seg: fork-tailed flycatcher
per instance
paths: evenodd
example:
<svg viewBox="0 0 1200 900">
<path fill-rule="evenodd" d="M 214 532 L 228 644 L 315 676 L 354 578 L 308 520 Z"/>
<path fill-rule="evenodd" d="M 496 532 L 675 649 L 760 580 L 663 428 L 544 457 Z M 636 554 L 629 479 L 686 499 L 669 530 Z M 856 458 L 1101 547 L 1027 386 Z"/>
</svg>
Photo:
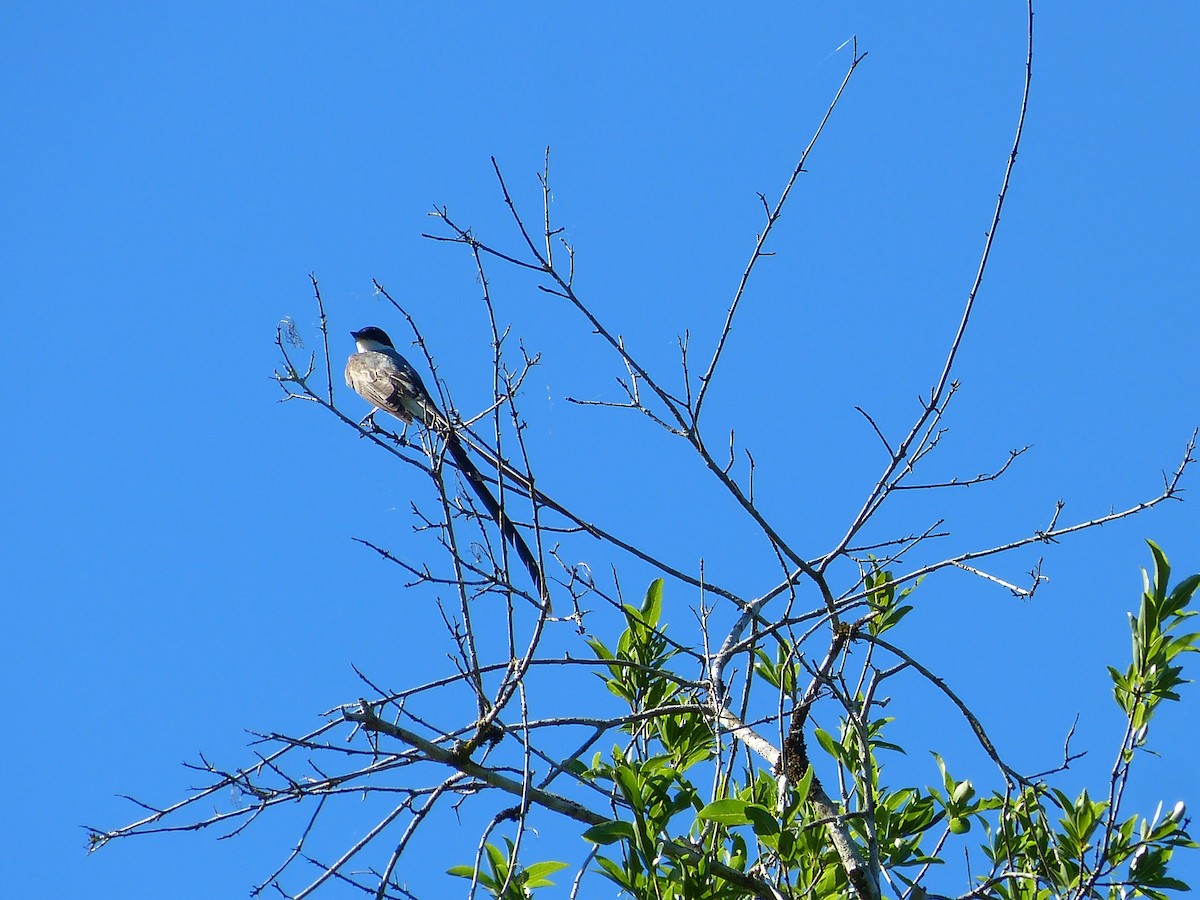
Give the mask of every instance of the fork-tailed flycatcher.
<svg viewBox="0 0 1200 900">
<path fill-rule="evenodd" d="M 416 421 L 441 436 L 457 466 L 528 570 L 546 610 L 550 612 L 550 602 L 537 559 L 487 486 L 483 477 L 470 458 L 447 418 L 437 409 L 417 372 L 395 348 L 389 336 L 379 327 L 370 326 L 351 333 L 358 351 L 349 357 L 345 371 L 346 383 L 376 409 L 385 411 L 406 423 Z"/>
</svg>

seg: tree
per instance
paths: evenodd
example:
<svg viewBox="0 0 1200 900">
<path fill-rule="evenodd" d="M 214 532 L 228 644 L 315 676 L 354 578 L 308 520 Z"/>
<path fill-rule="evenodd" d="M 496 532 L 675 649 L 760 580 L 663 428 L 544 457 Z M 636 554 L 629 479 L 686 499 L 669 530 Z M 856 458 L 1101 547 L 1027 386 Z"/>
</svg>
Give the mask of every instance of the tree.
<svg viewBox="0 0 1200 900">
<path fill-rule="evenodd" d="M 880 534 L 881 513 L 904 491 L 946 492 L 997 480 L 1024 451 L 1015 449 L 996 471 L 967 479 L 916 481 L 938 443 L 955 392 L 954 365 L 984 276 L 1019 151 L 1032 69 L 1032 13 L 1025 91 L 996 206 L 956 335 L 909 429 L 894 437 L 863 411 L 886 454 L 886 465 L 847 527 L 816 557 L 789 540 L 789 528 L 755 492 L 753 455 L 740 462 L 733 433 L 713 435 L 704 411 L 743 299 L 808 155 L 805 150 L 776 201 L 763 201 L 764 221 L 719 333 L 697 370 L 688 336 L 680 339 L 680 388 L 643 362 L 575 287 L 575 252 L 550 216 L 549 154 L 541 179 L 543 220 L 533 229 L 493 165 L 523 249 L 506 253 L 436 209 L 443 232 L 430 237 L 466 249 L 477 273 L 493 338 L 494 403 L 480 414 L 460 418 L 415 322 L 381 285 L 376 286 L 409 324 L 437 395 L 463 442 L 491 467 L 498 504 L 513 521 L 523 521 L 560 618 L 553 618 L 446 460 L 446 434 L 360 422 L 339 403 L 323 301 L 314 279 L 322 351 L 306 367 L 295 360 L 301 336 L 286 322 L 276 338 L 285 362 L 276 376 L 289 398 L 315 403 L 394 458 L 429 478 L 436 511 L 416 510 L 419 522 L 446 550 L 442 563 L 414 563 L 385 547 L 367 544 L 414 584 L 458 597 L 445 619 L 457 672 L 396 691 L 377 686 L 378 673 L 363 673 L 372 696 L 344 704 L 307 735 L 261 734 L 266 751 L 253 765 L 228 770 L 202 759 L 196 767 L 212 778 L 199 793 L 117 830 L 94 830 L 93 843 L 170 828 L 241 827 L 268 811 L 301 800 L 314 808 L 293 855 L 263 883 L 282 887 L 297 860 L 311 859 L 320 873 L 292 897 L 341 881 L 378 896 L 410 896 L 403 882 L 411 839 L 444 806 L 497 808 L 473 852 L 463 844 L 463 864 L 450 871 L 496 897 L 518 897 L 543 888 L 567 863 L 531 859 L 524 843 L 529 828 L 569 822 L 593 847 L 574 878 L 607 878 L 635 897 L 925 896 L 935 868 L 984 832 L 956 894 L 981 897 L 1159 895 L 1182 886 L 1167 874 L 1173 851 L 1191 846 L 1184 809 L 1130 818 L 1122 803 L 1133 763 L 1148 745 L 1150 717 L 1163 701 L 1178 699 L 1181 654 L 1195 647 L 1196 635 L 1181 632 L 1198 576 L 1170 585 L 1170 567 L 1157 546 L 1133 629 L 1133 660 L 1112 673 L 1116 699 L 1129 721 L 1101 799 L 1056 790 L 1053 776 L 1077 757 L 1068 744 L 1059 768 L 1029 775 L 1008 764 L 954 688 L 904 648 L 902 619 L 947 570 L 969 571 L 1028 599 L 1043 581 L 1039 565 L 1021 587 L 980 568 L 997 558 L 1140 512 L 1177 496 L 1196 436 L 1160 494 L 1127 509 L 1069 524 L 1059 523 L 1060 504 L 1046 527 L 1005 543 L 947 555 L 935 550 L 942 524 Z M 550 496 L 540 483 L 525 443 L 518 396 L 538 358 L 512 346 L 492 303 L 489 274 L 495 264 L 523 270 L 607 344 L 625 369 L 623 402 L 578 401 L 632 411 L 686 444 L 779 560 L 771 582 L 751 596 L 663 558 Z M 906 679 L 933 685 L 973 731 L 996 772 L 957 778 L 939 756 L 940 781 L 932 786 L 894 786 L 883 774 L 893 743 L 884 690 L 905 690 Z M 600 579 L 563 551 L 573 545 L 617 550 L 659 571 L 640 603 L 625 602 L 617 579 Z M 330 858 L 313 848 L 328 803 L 364 796 L 384 807 L 365 833 Z M 543 702 L 542 684 L 568 678 L 580 688 L 566 709 Z M 815 146 L 862 58 L 854 46 L 850 69 L 808 146 Z M 685 633 L 663 613 L 687 605 L 695 611 L 696 627 Z M 246 804 L 210 813 L 211 799 L 232 790 Z M 366 874 L 350 863 L 376 854 Z"/>
</svg>

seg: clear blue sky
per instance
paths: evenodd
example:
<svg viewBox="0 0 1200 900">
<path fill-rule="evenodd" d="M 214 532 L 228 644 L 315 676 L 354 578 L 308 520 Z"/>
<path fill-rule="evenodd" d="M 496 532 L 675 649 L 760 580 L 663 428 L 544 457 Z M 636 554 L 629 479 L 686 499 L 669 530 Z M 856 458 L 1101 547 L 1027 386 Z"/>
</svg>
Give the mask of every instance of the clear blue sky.
<svg viewBox="0 0 1200 900">
<path fill-rule="evenodd" d="M 535 210 L 544 147 L 553 147 L 554 212 L 578 251 L 578 288 L 649 363 L 670 370 L 676 334 L 690 328 L 697 354 L 709 347 L 761 222 L 756 192 L 776 196 L 848 64 L 848 37 L 869 53 L 800 181 L 738 322 L 710 411 L 714 436 L 730 426 L 757 457 L 759 496 L 798 546 L 815 556 L 837 537 L 884 462 L 857 404 L 895 436 L 936 376 L 978 259 L 1014 126 L 1024 61 L 1024 15 L 1020 4 L 782 4 L 750 13 L 711 3 L 659 10 L 640 4 L 93 4 L 7 4 L 3 12 L 5 350 L 2 570 L 6 596 L 3 769 L 8 785 L 0 829 L 10 897 L 240 897 L 290 849 L 302 811 L 285 812 L 234 841 L 175 836 L 122 841 L 87 859 L 82 825 L 118 826 L 135 812 L 117 793 L 166 804 L 196 780 L 178 765 L 200 751 L 230 767 L 248 761 L 245 727 L 302 733 L 327 709 L 362 692 L 350 663 L 395 687 L 447 670 L 428 596 L 413 594 L 351 536 L 413 550 L 408 503 L 428 487 L 309 406 L 276 404 L 274 327 L 286 315 L 313 336 L 309 271 L 320 277 L 340 355 L 351 327 L 400 325 L 370 287 L 377 277 L 416 315 L 464 411 L 488 401 L 488 336 L 468 255 L 419 238 L 436 203 L 502 246 L 516 248 L 487 158 L 496 155 L 520 201 Z M 1035 445 L 1002 483 L 949 496 L 900 498 L 890 522 L 906 531 L 950 515 L 949 551 L 1002 542 L 1044 525 L 1061 497 L 1067 519 L 1087 519 L 1155 495 L 1200 418 L 1197 331 L 1198 6 L 1046 3 L 1039 11 L 1033 101 L 1009 203 L 958 372 L 962 387 L 929 475 L 968 477 L 998 465 L 1012 446 Z M 1103 665 L 1124 664 L 1147 536 L 1159 540 L 1181 575 L 1200 569 L 1200 507 L 1195 498 L 1045 549 L 1048 584 L 1027 604 L 963 576 L 927 580 L 903 639 L 930 666 L 954 681 L 1019 767 L 1049 768 L 1076 713 L 1078 745 L 1095 748 L 1062 786 L 1101 785 L 1120 728 Z M 542 486 L 672 558 L 752 595 L 775 578 L 769 558 L 693 460 L 640 417 L 568 406 L 565 395 L 615 398 L 616 362 L 579 321 L 520 277 L 492 268 L 501 316 L 543 360 L 523 398 Z M 1200 811 L 1195 687 L 1185 688 L 1192 715 L 1167 708 L 1131 795 L 1143 811 L 1183 798 Z M 907 707 L 913 766 L 936 777 L 924 749 L 938 746 L 964 775 L 976 759 L 965 729 L 933 699 Z M 635 595 L 651 573 L 583 543 L 570 552 L 603 573 L 613 561 Z M 668 597 L 671 622 L 687 627 L 693 598 L 676 588 Z M 1017 579 L 1034 558 L 1000 562 L 996 574 Z M 464 843 L 464 863 L 477 832 L 449 830 L 435 839 Z M 1179 873 L 1200 882 L 1196 860 Z"/>
</svg>

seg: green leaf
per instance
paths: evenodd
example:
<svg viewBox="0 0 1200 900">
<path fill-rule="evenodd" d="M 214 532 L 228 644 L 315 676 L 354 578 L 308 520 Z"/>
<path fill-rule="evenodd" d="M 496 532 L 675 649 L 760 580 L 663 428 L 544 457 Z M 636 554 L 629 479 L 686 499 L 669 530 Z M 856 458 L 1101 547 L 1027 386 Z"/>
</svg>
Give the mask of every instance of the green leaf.
<svg viewBox="0 0 1200 900">
<path fill-rule="evenodd" d="M 1176 614 L 1185 607 L 1200 586 L 1200 573 L 1188 577 L 1178 584 L 1171 593 L 1168 604 L 1170 613 Z"/>
<path fill-rule="evenodd" d="M 632 824 L 626 821 L 616 820 L 594 826 L 586 830 L 582 836 L 584 840 L 600 845 L 609 845 L 624 840 L 632 840 L 634 836 L 634 830 Z"/>
<path fill-rule="evenodd" d="M 661 617 L 664 580 L 660 578 L 654 580 L 649 586 L 640 611 L 642 620 L 649 626 L 656 627 Z"/>
<path fill-rule="evenodd" d="M 747 814 L 748 802 L 737 798 L 726 798 L 709 803 L 697 813 L 697 818 L 713 821 L 726 826 L 733 826 L 750 824 L 751 820 Z"/>
<path fill-rule="evenodd" d="M 577 757 L 565 761 L 559 765 L 564 771 L 576 777 L 582 778 L 591 773 L 590 767 Z"/>
<path fill-rule="evenodd" d="M 621 788 L 626 800 L 637 816 L 644 807 L 642 784 L 635 772 L 627 766 L 619 766 L 614 771 L 614 779 Z"/>
<path fill-rule="evenodd" d="M 1154 558 L 1155 566 L 1154 595 L 1156 600 L 1161 600 L 1165 597 L 1171 569 L 1165 555 L 1155 542 L 1147 540 Z"/>
<path fill-rule="evenodd" d="M 615 862 L 605 857 L 597 857 L 597 862 L 605 875 L 611 880 L 620 886 L 629 890 L 632 892 L 635 888 L 635 883 L 637 879 Z"/>
<path fill-rule="evenodd" d="M 794 786 L 795 796 L 803 800 L 807 798 L 811 789 L 811 786 L 814 776 L 813 766 L 809 765 L 799 780 Z"/>
<path fill-rule="evenodd" d="M 754 833 L 761 837 L 776 835 L 781 831 L 779 822 L 773 813 L 761 805 L 755 804 L 748 804 L 745 808 L 746 818 L 752 823 Z"/>
<path fill-rule="evenodd" d="M 502 882 L 507 876 L 509 868 L 509 859 L 499 848 L 489 843 L 485 845 L 485 849 L 489 862 L 498 881 Z M 511 843 L 509 848 L 511 856 Z"/>
<path fill-rule="evenodd" d="M 1155 887 L 1182 892 L 1189 892 L 1190 888 L 1188 884 L 1178 879 L 1167 877 L 1163 877 L 1156 880 L 1154 884 Z"/>
<path fill-rule="evenodd" d="M 767 682 L 771 687 L 779 689 L 781 685 L 779 669 L 764 650 L 760 648 L 756 648 L 755 655 L 758 661 L 754 665 L 754 670 L 756 674 Z"/>
<path fill-rule="evenodd" d="M 523 869 L 526 879 L 526 886 L 530 888 L 551 886 L 555 883 L 545 877 L 568 867 L 569 863 L 558 861 L 544 861 L 531 864 Z"/>
<path fill-rule="evenodd" d="M 585 641 L 599 659 L 608 660 L 612 660 L 615 658 L 613 654 L 598 638 L 592 637 L 588 637 Z"/>
<path fill-rule="evenodd" d="M 844 753 L 843 749 L 839 743 L 827 732 L 817 727 L 814 732 L 818 742 L 829 756 L 836 760 L 841 761 Z"/>
</svg>

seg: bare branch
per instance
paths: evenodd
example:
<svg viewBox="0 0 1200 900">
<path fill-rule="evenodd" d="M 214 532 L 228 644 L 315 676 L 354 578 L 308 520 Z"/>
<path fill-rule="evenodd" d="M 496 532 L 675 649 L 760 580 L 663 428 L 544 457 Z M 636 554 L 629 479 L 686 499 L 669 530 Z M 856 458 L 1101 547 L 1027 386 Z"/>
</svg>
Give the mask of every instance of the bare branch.
<svg viewBox="0 0 1200 900">
<path fill-rule="evenodd" d="M 763 252 L 765 244 L 775 224 L 782 214 L 783 207 L 799 175 L 803 172 L 807 159 L 831 117 L 855 70 L 867 54 L 858 55 L 856 37 L 852 45 L 852 59 L 845 75 L 816 130 L 800 157 L 774 208 L 769 209 L 765 196 L 758 194 L 767 216 L 763 230 L 759 233 L 750 258 L 743 272 L 730 304 L 711 359 L 705 373 L 701 376 L 695 404 L 691 409 L 693 422 L 698 422 L 703 404 L 726 342 L 732 330 L 733 321 L 757 261 L 768 254 Z"/>
<path fill-rule="evenodd" d="M 894 473 L 933 414 L 942 405 L 950 380 L 951 371 L 968 324 L 987 266 L 1021 141 L 1027 112 L 1032 81 L 1033 37 L 1033 12 L 1031 1 L 1028 7 L 1028 34 L 1024 85 L 1016 128 L 1001 184 L 1000 190 L 975 277 L 970 289 L 957 331 L 952 341 L 940 375 L 921 414 L 907 435 L 901 442 L 873 491 L 833 551 L 825 556 L 827 561 L 836 558 L 850 542 L 877 508 L 877 503 Z"/>
</svg>

